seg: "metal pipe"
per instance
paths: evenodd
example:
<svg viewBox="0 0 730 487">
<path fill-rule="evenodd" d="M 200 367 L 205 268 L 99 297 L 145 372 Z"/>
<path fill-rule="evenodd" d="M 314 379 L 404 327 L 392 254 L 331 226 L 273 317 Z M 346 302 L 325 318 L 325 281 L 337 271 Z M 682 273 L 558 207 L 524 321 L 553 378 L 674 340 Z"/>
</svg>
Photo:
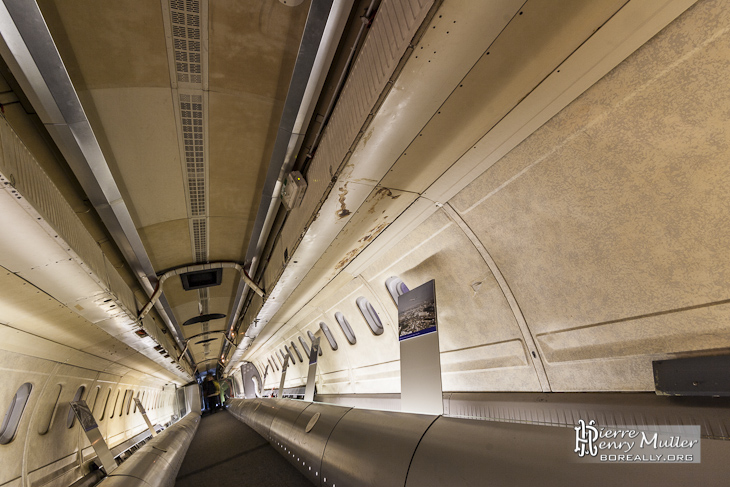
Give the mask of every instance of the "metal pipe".
<svg viewBox="0 0 730 487">
<path fill-rule="evenodd" d="M 175 478 L 187 451 L 200 423 L 200 411 L 190 413 L 148 442 L 99 484 L 102 487 L 112 487 L 128 485 L 132 483 L 143 484 L 148 487 L 163 487 L 173 485 Z"/>
<path fill-rule="evenodd" d="M 170 270 L 159 276 L 157 286 L 149 301 L 139 313 L 138 321 L 141 321 L 145 317 L 152 307 L 157 301 L 162 293 L 162 286 L 167 279 L 173 276 L 183 274 L 190 272 L 205 270 L 231 268 L 237 270 L 241 275 L 242 280 L 252 289 L 258 294 L 264 298 L 265 294 L 252 280 L 241 265 L 235 262 L 218 262 L 220 263 L 201 264 L 184 266 Z"/>
<path fill-rule="evenodd" d="M 85 475 L 75 482 L 68 487 L 92 487 L 95 485 L 105 477 L 103 470 L 97 468 L 97 469 L 92 471 Z"/>
<path fill-rule="evenodd" d="M 362 24 L 359 30 L 339 79 L 332 98 L 329 103 L 324 115 L 322 122 L 319 127 L 311 147 L 306 157 L 310 160 L 313 156 L 323 132 L 324 128 L 329 120 L 335 105 L 338 99 L 352 63 L 358 46 L 360 42 L 365 29 L 372 24 L 372 18 L 375 8 L 375 4 L 381 0 L 372 0 L 364 16 L 361 17 Z"/>
</svg>

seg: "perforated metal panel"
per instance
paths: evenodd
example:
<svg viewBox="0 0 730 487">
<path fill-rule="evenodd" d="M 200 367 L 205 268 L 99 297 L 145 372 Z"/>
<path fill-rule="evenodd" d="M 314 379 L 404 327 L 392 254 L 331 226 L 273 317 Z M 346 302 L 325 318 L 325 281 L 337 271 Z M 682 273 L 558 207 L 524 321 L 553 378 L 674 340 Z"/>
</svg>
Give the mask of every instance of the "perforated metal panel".
<svg viewBox="0 0 730 487">
<path fill-rule="evenodd" d="M 201 38 L 201 5 L 199 0 L 171 0 L 170 5 L 176 74 L 178 82 L 202 83 Z"/>
<path fill-rule="evenodd" d="M 193 249 L 196 262 L 203 262 L 207 261 L 208 251 L 208 243 L 207 220 L 204 218 L 197 218 L 192 220 L 193 233 L 192 237 L 193 243 Z"/>
<path fill-rule="evenodd" d="M 207 99 L 204 92 L 207 82 L 207 0 L 163 0 L 163 7 L 169 7 L 169 16 L 165 16 L 165 28 L 168 35 L 168 57 L 172 81 L 173 95 L 177 101 L 178 113 L 177 117 L 179 144 L 183 172 L 193 261 L 199 263 L 208 261 L 209 249 L 208 200 L 208 177 L 209 173 L 207 139 Z"/>
</svg>

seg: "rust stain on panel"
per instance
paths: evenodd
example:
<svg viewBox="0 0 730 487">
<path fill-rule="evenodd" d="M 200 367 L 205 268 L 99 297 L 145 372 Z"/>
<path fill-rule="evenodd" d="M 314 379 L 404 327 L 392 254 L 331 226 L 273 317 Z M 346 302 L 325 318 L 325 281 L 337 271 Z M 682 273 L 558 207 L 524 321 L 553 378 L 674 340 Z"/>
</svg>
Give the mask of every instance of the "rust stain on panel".
<svg viewBox="0 0 730 487">
<path fill-rule="evenodd" d="M 347 186 L 349 182 L 348 180 L 344 185 L 339 188 L 339 197 L 340 209 L 336 213 L 337 218 L 343 218 L 351 214 L 351 211 L 346 208 L 346 204 L 345 199 L 348 192 Z"/>
<path fill-rule="evenodd" d="M 335 266 L 335 270 L 338 271 L 343 268 L 357 256 L 368 244 L 374 238 L 388 226 L 388 222 L 382 222 L 370 231 L 368 231 L 366 235 L 358 240 L 359 245 L 354 249 L 350 250 Z"/>
<path fill-rule="evenodd" d="M 385 187 L 381 187 L 376 191 L 371 204 L 370 208 L 368 209 L 368 213 L 371 214 L 375 213 L 376 209 L 378 203 L 387 197 L 389 197 L 394 200 L 400 197 L 402 195 L 394 195 L 391 190 Z"/>
</svg>

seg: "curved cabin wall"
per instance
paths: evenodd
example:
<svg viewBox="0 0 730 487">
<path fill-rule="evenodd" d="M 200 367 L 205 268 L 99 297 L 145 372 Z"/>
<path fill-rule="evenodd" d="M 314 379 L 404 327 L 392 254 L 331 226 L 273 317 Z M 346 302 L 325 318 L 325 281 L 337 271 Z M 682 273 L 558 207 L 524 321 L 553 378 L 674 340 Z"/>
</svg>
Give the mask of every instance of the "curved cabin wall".
<svg viewBox="0 0 730 487">
<path fill-rule="evenodd" d="M 144 393 L 143 403 L 152 424 L 166 424 L 175 413 L 175 388 L 162 388 L 167 382 L 132 371 L 120 375 L 111 370 L 106 372 L 87 369 L 6 351 L 0 351 L 0 366 L 3 376 L 0 387 L 0 414 L 4 416 L 15 393 L 22 384 L 28 382 L 33 386 L 19 423 L 16 435 L 10 443 L 0 446 L 0 485 L 14 487 L 23 485 L 44 486 L 68 486 L 88 471 L 88 462 L 96 456 L 78 422 L 74 420 L 72 428 L 67 427 L 70 404 L 80 386 L 86 387 L 82 396 L 93 412 L 101 433 L 111 448 L 148 429 L 142 416 L 132 403 L 128 414 L 129 393 L 126 401 L 122 404 L 126 391 L 132 391 L 135 397 Z M 106 393 L 110 388 L 111 394 L 103 416 Z M 112 416 L 111 412 L 117 392 L 121 393 Z M 48 417 L 53 419 L 48 427 Z M 58 384 L 62 389 L 58 395 Z"/>
<path fill-rule="evenodd" d="M 398 275 L 410 289 L 435 278 L 444 391 L 653 391 L 652 360 L 707 354 L 730 347 L 730 264 L 724 256 L 730 243 L 730 226 L 726 225 L 730 198 L 730 147 L 727 143 L 730 92 L 726 89 L 730 12 L 719 0 L 698 2 L 500 160 L 496 162 L 412 231 L 394 238 L 398 242 L 373 257 L 362 256 L 348 265 L 317 295 L 288 319 L 273 319 L 269 325 L 282 327 L 249 358 L 261 367 L 274 350 L 311 332 L 322 338 L 324 355 L 319 360 L 317 386 L 321 394 L 400 392 L 396 308 L 384 281 Z M 361 294 L 370 301 L 383 322 L 384 334 L 374 337 L 355 305 Z M 347 316 L 358 342 L 350 346 L 334 319 L 337 310 Z M 306 363 L 289 367 L 286 387 L 305 384 Z M 328 324 L 340 348 L 331 351 L 319 328 L 320 320 Z M 268 372 L 266 388 L 278 387 L 279 373 Z"/>
</svg>

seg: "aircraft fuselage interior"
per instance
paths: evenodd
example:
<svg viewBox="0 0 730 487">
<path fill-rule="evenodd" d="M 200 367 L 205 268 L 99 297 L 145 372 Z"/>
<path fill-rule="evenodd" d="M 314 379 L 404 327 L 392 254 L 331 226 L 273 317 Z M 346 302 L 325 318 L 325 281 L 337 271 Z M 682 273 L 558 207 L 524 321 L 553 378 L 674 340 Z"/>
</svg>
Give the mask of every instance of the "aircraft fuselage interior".
<svg viewBox="0 0 730 487">
<path fill-rule="evenodd" d="M 178 487 L 264 485 L 340 487 L 521 486 L 728 486 L 730 474 L 730 2 L 714 0 L 0 0 L 0 487 Z"/>
</svg>

